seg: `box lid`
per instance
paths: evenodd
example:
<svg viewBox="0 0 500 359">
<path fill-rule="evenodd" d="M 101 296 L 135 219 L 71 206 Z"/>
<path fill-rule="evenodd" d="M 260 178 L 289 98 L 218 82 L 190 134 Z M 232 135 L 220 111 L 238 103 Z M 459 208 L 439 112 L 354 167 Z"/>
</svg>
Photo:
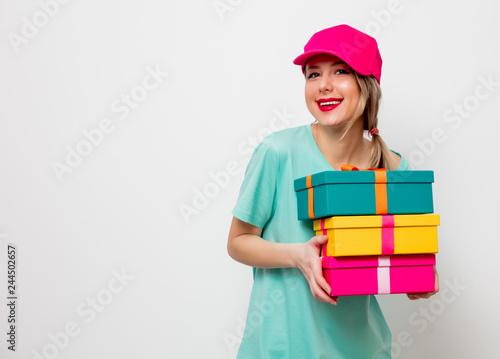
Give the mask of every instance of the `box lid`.
<svg viewBox="0 0 500 359">
<path fill-rule="evenodd" d="M 311 186 L 313 187 L 325 184 L 362 183 L 376 183 L 376 171 L 325 171 L 311 175 Z M 418 171 L 411 170 L 407 171 L 386 171 L 387 183 L 434 183 L 434 175 L 433 171 Z M 307 176 L 305 177 L 299 178 L 294 181 L 294 188 L 296 192 L 307 188 Z"/>
<path fill-rule="evenodd" d="M 373 267 L 383 267 L 406 266 L 435 265 L 435 254 L 412 254 L 410 255 L 373 256 L 364 256 L 342 257 L 322 257 L 322 268 L 350 268 Z"/>
<path fill-rule="evenodd" d="M 440 218 L 438 214 L 416 214 L 412 215 L 380 215 L 358 216 L 335 216 L 314 221 L 314 230 L 317 231 L 324 229 L 357 228 L 377 228 L 404 227 L 427 226 L 439 226 L 440 222 Z"/>
</svg>

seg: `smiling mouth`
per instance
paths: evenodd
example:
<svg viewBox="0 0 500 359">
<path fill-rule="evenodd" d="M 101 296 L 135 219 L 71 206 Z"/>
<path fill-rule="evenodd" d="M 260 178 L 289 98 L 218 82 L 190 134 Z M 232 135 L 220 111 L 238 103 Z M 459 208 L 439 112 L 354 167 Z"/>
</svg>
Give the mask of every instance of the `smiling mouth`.
<svg viewBox="0 0 500 359">
<path fill-rule="evenodd" d="M 321 106 L 329 106 L 338 104 L 342 101 L 340 100 L 333 100 L 335 101 L 321 102 L 318 101 L 318 104 Z"/>
<path fill-rule="evenodd" d="M 327 99 L 320 99 L 316 101 L 319 108 L 322 112 L 325 112 L 330 111 L 334 109 L 342 103 L 343 99 L 341 98 L 329 98 Z"/>
</svg>

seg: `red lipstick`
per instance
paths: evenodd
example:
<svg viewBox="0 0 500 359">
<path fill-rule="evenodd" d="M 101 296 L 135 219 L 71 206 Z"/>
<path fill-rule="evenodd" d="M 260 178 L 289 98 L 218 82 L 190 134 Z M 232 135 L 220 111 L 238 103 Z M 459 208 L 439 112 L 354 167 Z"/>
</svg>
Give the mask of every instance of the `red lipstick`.
<svg viewBox="0 0 500 359">
<path fill-rule="evenodd" d="M 342 103 L 343 99 L 341 98 L 328 98 L 324 99 L 320 99 L 316 101 L 319 109 L 323 112 L 331 111 L 332 110 Z"/>
</svg>

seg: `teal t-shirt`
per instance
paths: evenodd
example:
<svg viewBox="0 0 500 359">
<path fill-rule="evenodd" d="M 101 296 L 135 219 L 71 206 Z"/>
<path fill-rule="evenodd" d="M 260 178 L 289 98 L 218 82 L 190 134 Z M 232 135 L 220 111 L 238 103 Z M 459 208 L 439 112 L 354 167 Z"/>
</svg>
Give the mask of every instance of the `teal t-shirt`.
<svg viewBox="0 0 500 359">
<path fill-rule="evenodd" d="M 375 296 L 340 296 L 337 307 L 314 299 L 307 282 L 298 268 L 282 268 L 274 269 L 254 268 L 254 280 L 244 333 L 238 354 L 238 359 L 369 359 L 391 359 L 391 334 Z M 312 220 L 298 221 L 297 216 L 297 203 L 294 188 L 294 179 L 327 170 L 333 170 L 316 145 L 309 124 L 276 132 L 265 138 L 256 148 L 248 165 L 233 215 L 240 220 L 263 229 L 262 237 L 270 242 L 293 243 L 306 242 L 315 235 Z M 403 157 L 398 170 L 411 169 Z"/>
</svg>

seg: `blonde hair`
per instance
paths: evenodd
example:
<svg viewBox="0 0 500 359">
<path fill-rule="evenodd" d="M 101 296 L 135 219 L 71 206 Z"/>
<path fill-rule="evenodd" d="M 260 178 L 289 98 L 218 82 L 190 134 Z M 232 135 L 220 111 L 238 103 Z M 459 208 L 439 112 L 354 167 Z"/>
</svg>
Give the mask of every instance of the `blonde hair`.
<svg viewBox="0 0 500 359">
<path fill-rule="evenodd" d="M 363 119 L 363 130 L 370 132 L 373 129 L 377 128 L 378 124 L 378 113 L 381 97 L 381 88 L 374 76 L 363 76 L 353 71 L 360 91 L 360 96 L 358 104 L 352 119 L 347 125 L 343 138 L 349 130 L 361 116 Z M 396 170 L 398 165 L 385 142 L 378 133 L 374 133 L 371 137 L 370 158 L 370 168 L 385 168 L 389 170 Z"/>
</svg>

